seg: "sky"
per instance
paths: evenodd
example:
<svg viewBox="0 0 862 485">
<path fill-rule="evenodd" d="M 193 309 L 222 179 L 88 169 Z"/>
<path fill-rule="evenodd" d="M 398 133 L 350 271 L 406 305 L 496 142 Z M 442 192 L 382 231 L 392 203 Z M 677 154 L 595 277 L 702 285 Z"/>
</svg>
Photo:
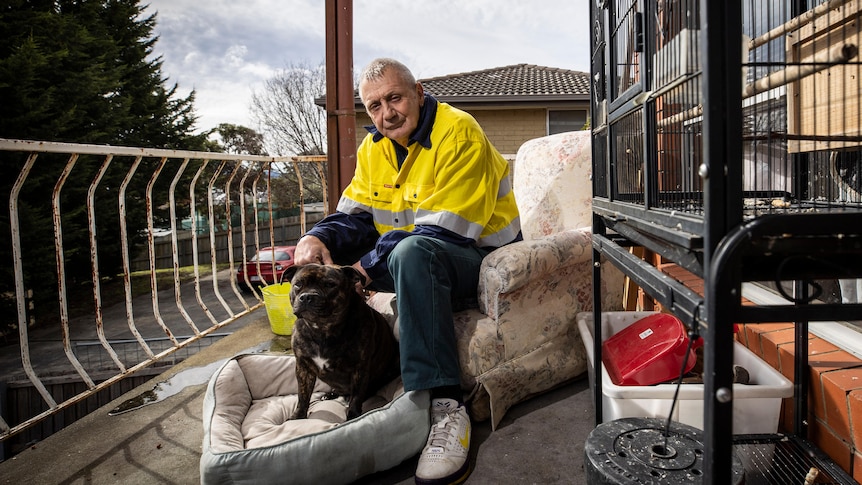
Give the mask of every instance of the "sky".
<svg viewBox="0 0 862 485">
<path fill-rule="evenodd" d="M 375 57 L 393 57 L 407 65 L 418 79 L 525 63 L 589 72 L 589 0 L 353 0 L 353 59 L 356 72 Z M 209 130 L 221 123 L 231 123 L 257 129 L 250 111 L 252 93 L 261 91 L 265 81 L 290 65 L 303 64 L 315 66 L 325 63 L 325 5 L 323 0 L 144 0 L 145 14 L 157 13 L 155 33 L 159 38 L 153 54 L 161 57 L 168 87 L 178 84 L 178 92 L 184 97 L 194 88 L 196 96 L 197 131 Z"/>
</svg>

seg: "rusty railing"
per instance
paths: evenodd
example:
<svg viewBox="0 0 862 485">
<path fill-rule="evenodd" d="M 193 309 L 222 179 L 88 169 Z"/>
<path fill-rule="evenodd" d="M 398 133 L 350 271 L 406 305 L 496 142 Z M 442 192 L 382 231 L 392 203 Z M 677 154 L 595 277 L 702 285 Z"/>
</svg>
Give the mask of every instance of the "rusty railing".
<svg viewBox="0 0 862 485">
<path fill-rule="evenodd" d="M 30 380 L 44 402 L 41 410 L 18 423 L 0 415 L 0 442 L 85 399 L 174 352 L 200 340 L 262 306 L 260 292 L 245 290 L 233 275 L 263 246 L 292 243 L 305 231 L 311 212 L 304 202 L 312 192 L 321 194 L 320 212 L 327 210 L 325 157 L 274 157 L 0 139 L 0 162 L 8 179 L 0 185 L 9 202 L 9 218 L 0 252 L 10 253 L 13 280 L 0 289 L 0 300 L 18 319 L 0 322 L 0 333 L 15 344 L 0 347 L 0 385 L 7 379 Z M 70 373 L 86 384 L 86 391 L 60 399 L 51 394 L 43 380 Z M 98 342 L 107 357 L 97 365 L 76 355 L 74 341 Z M 293 193 L 299 213 L 286 216 L 273 205 L 273 187 Z M 144 267 L 150 288 L 136 287 L 132 276 L 136 267 Z M 135 352 L 115 351 L 115 342 L 136 343 Z M 147 341 L 169 340 L 155 351 Z M 111 370 L 109 378 L 94 379 L 91 375 L 105 376 L 105 361 Z M 158 275 L 173 268 L 167 283 Z M 108 295 L 108 286 L 122 290 Z M 185 277 L 184 266 L 194 275 Z"/>
</svg>

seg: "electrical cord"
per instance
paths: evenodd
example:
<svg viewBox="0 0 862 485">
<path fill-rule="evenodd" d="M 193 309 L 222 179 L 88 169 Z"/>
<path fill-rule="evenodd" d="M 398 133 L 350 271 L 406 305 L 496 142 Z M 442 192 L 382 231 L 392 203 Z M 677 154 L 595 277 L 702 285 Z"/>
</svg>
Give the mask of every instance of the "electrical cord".
<svg viewBox="0 0 862 485">
<path fill-rule="evenodd" d="M 664 436 L 663 451 L 667 451 L 667 443 L 670 432 L 670 427 L 675 407 L 678 399 L 678 395 L 681 387 L 682 381 L 686 372 L 686 368 L 693 344 L 693 342 L 699 338 L 699 334 L 697 330 L 697 322 L 694 318 L 692 329 L 688 332 L 689 339 L 682 363 L 673 398 L 671 403 L 671 407 L 668 415 L 665 427 Z"/>
<path fill-rule="evenodd" d="M 821 285 L 816 282 L 807 280 L 803 280 L 807 285 L 811 286 L 814 290 L 813 294 L 805 298 L 798 298 L 788 294 L 784 289 L 781 283 L 783 281 L 782 276 L 785 266 L 791 261 L 798 259 L 808 260 L 823 263 L 823 261 L 819 261 L 809 256 L 800 256 L 798 257 L 790 257 L 783 259 L 776 269 L 776 277 L 775 281 L 776 287 L 781 296 L 790 301 L 796 304 L 808 304 L 814 301 L 822 295 L 823 289 Z"/>
</svg>

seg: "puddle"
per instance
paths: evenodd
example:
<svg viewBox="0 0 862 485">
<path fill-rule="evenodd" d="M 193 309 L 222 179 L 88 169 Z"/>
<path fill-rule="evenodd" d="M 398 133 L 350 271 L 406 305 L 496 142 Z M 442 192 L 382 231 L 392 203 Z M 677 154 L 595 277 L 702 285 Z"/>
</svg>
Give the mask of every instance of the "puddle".
<svg viewBox="0 0 862 485">
<path fill-rule="evenodd" d="M 221 359 L 205 366 L 188 368 L 155 385 L 152 390 L 146 391 L 135 397 L 124 402 L 107 413 L 110 417 L 136 410 L 148 405 L 158 402 L 177 394 L 188 387 L 207 383 L 211 377 L 228 359 Z M 241 353 L 259 353 L 269 351 L 268 344 L 254 347 Z"/>
<path fill-rule="evenodd" d="M 222 359 L 205 366 L 190 368 L 179 372 L 165 381 L 160 382 L 154 386 L 152 390 L 147 391 L 123 403 L 112 410 L 107 415 L 114 416 L 138 409 L 147 405 L 160 401 L 177 394 L 187 387 L 206 383 L 209 379 L 228 359 Z"/>
</svg>

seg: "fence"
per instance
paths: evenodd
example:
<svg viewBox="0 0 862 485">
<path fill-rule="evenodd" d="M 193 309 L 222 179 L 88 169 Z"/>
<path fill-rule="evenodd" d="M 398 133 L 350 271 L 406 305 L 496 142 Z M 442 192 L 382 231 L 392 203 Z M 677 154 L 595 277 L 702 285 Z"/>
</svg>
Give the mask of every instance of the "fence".
<svg viewBox="0 0 862 485">
<path fill-rule="evenodd" d="M 218 261 L 229 261 L 228 248 L 231 244 L 234 261 L 240 261 L 243 254 L 254 254 L 256 250 L 255 240 L 267 245 L 270 240 L 277 244 L 291 244 L 299 239 L 303 233 L 302 224 L 312 224 L 322 218 L 322 212 L 306 213 L 304 217 L 294 216 L 275 219 L 272 226 L 249 227 L 245 229 L 245 245 L 235 236 L 229 239 L 228 231 L 216 232 L 213 247 Z M 193 249 L 197 248 L 197 260 L 209 261 L 210 255 L 209 234 L 193 236 L 191 230 L 181 231 L 176 237 L 178 266 L 191 266 L 194 262 Z M 173 250 L 174 238 L 170 236 L 163 236 L 153 239 L 153 258 L 156 269 L 172 268 L 174 260 Z M 131 271 L 149 270 L 149 258 L 147 253 L 142 253 L 131 261 Z"/>
</svg>

